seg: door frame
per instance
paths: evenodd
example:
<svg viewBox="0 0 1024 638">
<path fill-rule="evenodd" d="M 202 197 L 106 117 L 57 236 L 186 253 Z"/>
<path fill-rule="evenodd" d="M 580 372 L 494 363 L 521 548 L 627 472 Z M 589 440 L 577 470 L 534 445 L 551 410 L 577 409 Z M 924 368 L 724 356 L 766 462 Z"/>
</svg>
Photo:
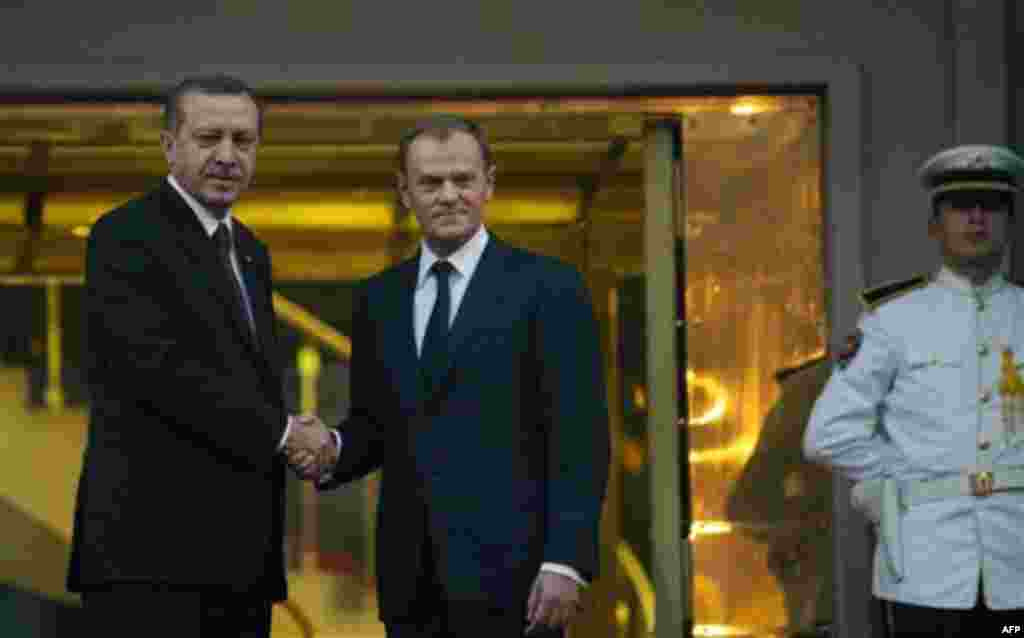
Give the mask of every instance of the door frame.
<svg viewBox="0 0 1024 638">
<path fill-rule="evenodd" d="M 814 92 L 822 97 L 824 259 L 830 351 L 854 330 L 860 306 L 855 293 L 865 286 L 864 272 L 866 203 L 864 199 L 865 151 L 865 100 L 863 68 L 842 58 L 766 54 L 762 56 L 751 55 L 702 63 L 604 64 L 511 64 L 493 63 L 354 65 L 340 68 L 334 62 L 293 65 L 262 63 L 231 65 L 229 72 L 248 79 L 261 94 L 316 97 L 365 96 L 413 97 L 446 96 L 480 99 L 497 96 L 530 95 L 615 97 L 625 95 L 728 95 L 738 93 Z M 882 635 L 871 601 L 871 544 L 865 520 L 849 508 L 849 482 L 836 480 L 833 495 L 833 557 L 835 588 L 834 623 L 839 638 Z M 90 84 L 89 73 L 74 77 L 67 65 L 35 64 L 24 70 L 36 79 L 28 86 L 8 87 L 20 94 L 57 90 L 70 95 L 114 87 L 136 91 L 162 90 L 166 78 L 139 61 L 109 66 L 104 88 Z M 657 636 L 669 636 L 665 628 L 658 628 Z"/>
</svg>

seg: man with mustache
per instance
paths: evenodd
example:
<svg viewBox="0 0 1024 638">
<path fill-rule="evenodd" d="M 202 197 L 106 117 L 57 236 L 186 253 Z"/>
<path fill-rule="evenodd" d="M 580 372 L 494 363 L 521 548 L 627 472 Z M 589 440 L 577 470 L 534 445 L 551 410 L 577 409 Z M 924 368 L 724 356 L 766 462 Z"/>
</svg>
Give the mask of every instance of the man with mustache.
<svg viewBox="0 0 1024 638">
<path fill-rule="evenodd" d="M 863 295 L 867 308 L 812 413 L 803 439 L 806 456 L 835 468 L 855 481 L 853 501 L 877 525 L 878 541 L 874 563 L 874 594 L 888 603 L 890 621 L 896 637 L 996 635 L 1003 625 L 1019 625 L 1024 617 L 1024 408 L 1017 390 L 1020 365 L 1024 364 L 1024 289 L 1002 275 L 1015 199 L 1024 173 L 1024 161 L 1007 148 L 991 146 L 961 146 L 941 152 L 923 164 L 921 178 L 933 201 L 928 233 L 939 245 L 944 263 L 936 274 L 874 288 Z"/>
<path fill-rule="evenodd" d="M 261 133 L 262 112 L 245 83 L 225 75 L 184 79 L 167 97 L 161 141 L 171 173 L 155 190 L 104 215 L 92 228 L 86 254 L 87 373 L 91 394 L 89 435 L 77 497 L 68 589 L 81 594 L 96 636 L 269 636 L 272 602 L 286 597 L 283 549 L 285 450 L 303 449 L 318 453 L 334 445 L 326 429 L 317 420 L 286 415 L 274 324 L 270 259 L 266 247 L 229 210 L 250 183 Z"/>
<path fill-rule="evenodd" d="M 563 262 L 515 248 L 491 233 L 483 224 L 484 207 L 493 195 L 496 169 L 485 137 L 477 123 L 451 116 L 433 116 L 415 126 L 400 141 L 397 180 L 402 203 L 414 213 L 424 234 L 417 256 L 363 282 L 357 292 L 353 323 L 350 417 L 340 425 L 340 455 L 324 468 L 330 474 L 321 484 L 325 490 L 382 468 L 376 547 L 380 614 L 390 638 L 510 638 L 524 635 L 557 636 L 580 609 L 582 588 L 598 574 L 598 529 L 609 461 L 609 431 L 598 327 L 580 272 Z M 320 464 L 297 453 L 293 461 L 316 472 Z"/>
</svg>

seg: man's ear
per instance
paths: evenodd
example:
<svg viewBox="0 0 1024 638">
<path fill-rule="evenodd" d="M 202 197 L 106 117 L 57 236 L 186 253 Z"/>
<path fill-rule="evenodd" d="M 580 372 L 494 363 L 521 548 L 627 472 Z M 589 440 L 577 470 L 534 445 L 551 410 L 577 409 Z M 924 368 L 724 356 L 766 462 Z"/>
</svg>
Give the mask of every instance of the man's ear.
<svg viewBox="0 0 1024 638">
<path fill-rule="evenodd" d="M 160 144 L 169 166 L 173 166 L 175 161 L 176 153 L 175 139 L 173 134 L 169 131 L 163 129 L 160 133 Z"/>
<path fill-rule="evenodd" d="M 408 194 L 408 181 L 406 176 L 403 171 L 396 171 L 396 188 L 403 206 L 408 210 L 412 210 L 411 203 Z"/>
<path fill-rule="evenodd" d="M 496 177 L 496 165 L 492 163 L 486 170 L 487 194 L 487 199 L 490 199 L 493 195 Z"/>
</svg>

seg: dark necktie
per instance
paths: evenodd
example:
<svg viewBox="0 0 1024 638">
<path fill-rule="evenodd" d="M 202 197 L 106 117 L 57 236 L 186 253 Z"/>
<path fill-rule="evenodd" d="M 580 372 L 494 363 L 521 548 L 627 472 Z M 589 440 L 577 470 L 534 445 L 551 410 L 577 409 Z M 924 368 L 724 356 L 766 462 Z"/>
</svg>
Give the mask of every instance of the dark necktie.
<svg viewBox="0 0 1024 638">
<path fill-rule="evenodd" d="M 240 317 L 244 325 L 247 326 L 254 343 L 257 343 L 251 311 L 247 303 L 246 298 L 232 264 L 230 256 L 233 244 L 233 238 L 229 227 L 223 221 L 218 227 L 213 236 L 222 266 L 233 290 L 236 304 L 235 311 Z"/>
<path fill-rule="evenodd" d="M 447 367 L 448 351 L 448 326 L 450 315 L 450 295 L 449 276 L 455 268 L 447 261 L 436 261 L 429 270 L 435 275 L 437 286 L 437 297 L 429 319 L 421 349 L 420 365 L 427 394 L 432 394 L 440 380 L 440 375 L 444 373 Z"/>
</svg>

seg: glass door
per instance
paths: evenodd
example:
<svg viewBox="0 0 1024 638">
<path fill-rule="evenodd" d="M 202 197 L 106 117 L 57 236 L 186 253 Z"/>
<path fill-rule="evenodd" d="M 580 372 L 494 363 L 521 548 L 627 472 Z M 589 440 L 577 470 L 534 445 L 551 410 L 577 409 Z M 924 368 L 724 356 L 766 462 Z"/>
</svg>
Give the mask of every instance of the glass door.
<svg viewBox="0 0 1024 638">
<path fill-rule="evenodd" d="M 645 137 L 645 273 L 622 281 L 619 298 L 623 415 L 623 535 L 654 584 L 655 636 L 784 636 L 831 622 L 831 485 L 829 473 L 802 460 L 801 438 L 808 414 L 830 371 L 825 351 L 820 132 L 817 100 L 807 97 L 776 98 L 774 110 L 754 101 L 673 119 L 651 118 Z M 651 634 L 650 624 L 630 635 Z"/>
</svg>

